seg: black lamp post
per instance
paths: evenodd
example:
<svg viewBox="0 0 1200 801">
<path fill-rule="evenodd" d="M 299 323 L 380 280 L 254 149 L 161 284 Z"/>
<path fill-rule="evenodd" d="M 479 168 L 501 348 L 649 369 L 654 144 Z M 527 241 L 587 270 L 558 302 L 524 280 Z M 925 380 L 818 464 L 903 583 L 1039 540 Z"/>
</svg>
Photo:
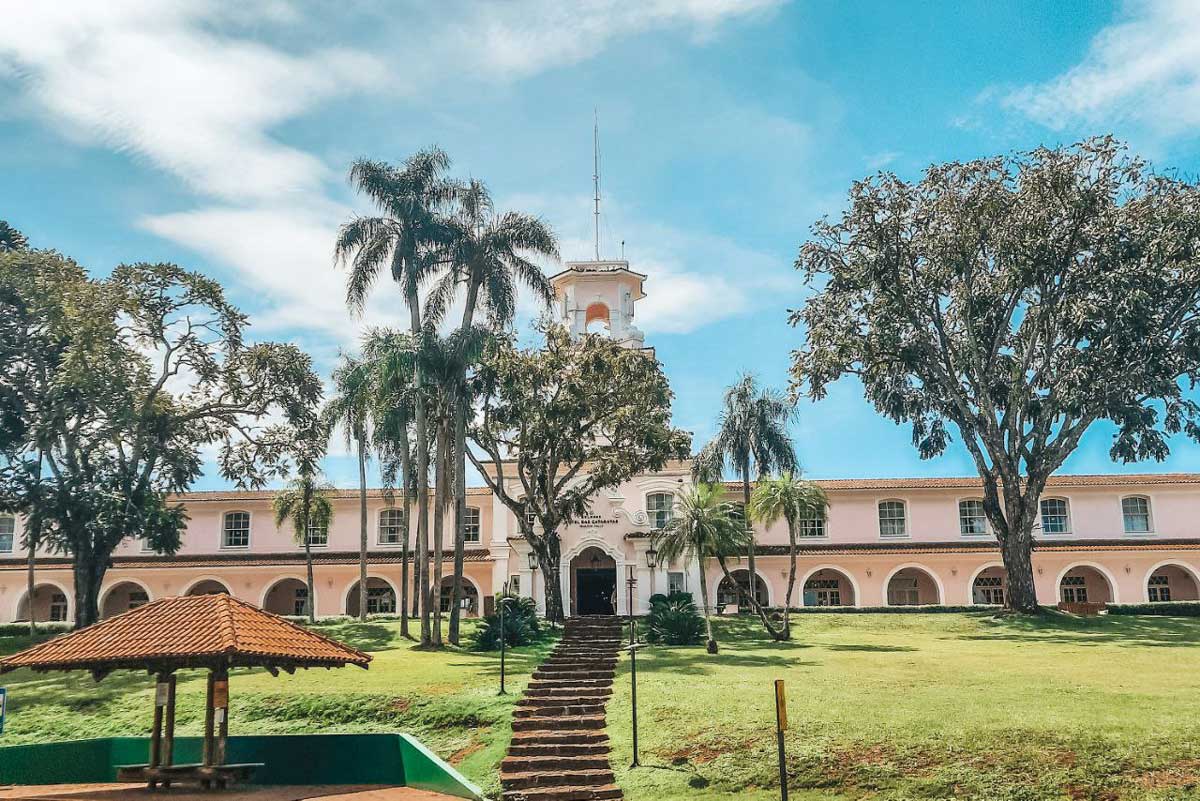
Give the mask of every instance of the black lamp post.
<svg viewBox="0 0 1200 801">
<path fill-rule="evenodd" d="M 636 680 L 636 651 L 645 647 L 645 643 L 631 643 L 627 648 L 631 662 L 631 692 L 632 714 L 632 742 L 633 758 L 630 768 L 640 766 L 638 739 L 637 701 Z"/>
<path fill-rule="evenodd" d="M 658 552 L 652 541 L 646 553 L 646 557 L 647 565 L 650 571 L 650 595 L 652 598 L 656 591 L 655 584 L 655 573 L 658 566 Z"/>
<path fill-rule="evenodd" d="M 627 566 L 627 611 L 629 619 L 630 633 L 630 645 L 632 646 L 636 640 L 636 626 L 633 603 L 634 597 L 634 592 L 637 582 L 634 565 Z"/>
</svg>

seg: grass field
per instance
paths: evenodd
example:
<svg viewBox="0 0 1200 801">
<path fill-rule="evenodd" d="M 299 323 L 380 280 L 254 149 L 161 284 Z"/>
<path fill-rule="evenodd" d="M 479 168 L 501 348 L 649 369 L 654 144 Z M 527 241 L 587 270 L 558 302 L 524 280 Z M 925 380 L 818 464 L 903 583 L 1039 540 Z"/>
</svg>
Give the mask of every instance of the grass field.
<svg viewBox="0 0 1200 801">
<path fill-rule="evenodd" d="M 1122 617 L 1081 620 L 1057 616 L 1035 621 L 998 619 L 984 614 L 797 615 L 791 643 L 770 643 L 752 619 L 720 620 L 721 655 L 711 658 L 700 648 L 646 649 L 639 657 L 639 703 L 643 768 L 628 770 L 631 757 L 628 664 L 623 660 L 608 715 L 618 776 L 630 801 L 778 799 L 772 680 L 787 679 L 790 722 L 787 744 L 792 799 L 1095 799 L 1099 801 L 1200 798 L 1200 620 Z M 419 652 L 398 637 L 394 622 L 325 626 L 321 630 L 376 654 L 371 670 L 310 671 L 276 679 L 263 672 L 236 673 L 231 683 L 232 732 L 353 731 L 411 731 L 479 784 L 495 790 L 495 767 L 507 746 L 511 705 L 551 642 L 512 655 L 512 696 L 496 698 L 498 657 L 465 651 Z M 10 690 L 10 717 L 2 743 L 149 732 L 152 687 L 147 676 L 119 673 L 98 684 L 82 675 L 16 673 L 1 680 Z M 180 731 L 199 734 L 202 677 L 196 672 L 181 682 Z M 7 653 L 28 643 L 9 637 L 0 646 Z"/>
<path fill-rule="evenodd" d="M 767 799 L 779 797 L 772 680 L 786 679 L 790 724 L 786 740 L 792 799 L 1099 799 L 1171 799 L 1200 797 L 1200 620 L 1120 617 L 1083 620 L 1055 615 L 1041 621 L 1000 619 L 984 614 L 796 615 L 793 643 L 770 643 L 753 620 L 721 621 L 722 652 L 716 660 L 697 648 L 643 651 L 638 657 L 640 739 L 643 768 L 631 769 L 628 665 L 624 665 L 608 717 L 619 781 L 630 799 Z"/>
</svg>

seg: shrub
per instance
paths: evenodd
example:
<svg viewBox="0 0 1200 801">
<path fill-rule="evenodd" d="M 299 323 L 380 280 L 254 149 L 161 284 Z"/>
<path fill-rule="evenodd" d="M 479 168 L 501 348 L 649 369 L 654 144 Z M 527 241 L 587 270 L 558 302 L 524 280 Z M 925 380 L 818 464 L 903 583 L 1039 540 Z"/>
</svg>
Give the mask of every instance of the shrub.
<svg viewBox="0 0 1200 801">
<path fill-rule="evenodd" d="M 39 635 L 50 634 L 58 634 L 69 632 L 72 628 L 72 624 L 67 622 L 37 622 L 36 628 Z M 29 622 L 24 622 L 0 624 L 0 636 L 25 636 L 29 634 Z"/>
<path fill-rule="evenodd" d="M 1172 602 L 1107 604 L 1107 610 L 1110 615 L 1140 615 L 1163 616 L 1200 616 L 1200 602 L 1194 601 L 1176 601 Z"/>
<path fill-rule="evenodd" d="M 652 605 L 647 624 L 647 638 L 650 642 L 668 645 L 691 645 L 703 642 L 705 633 L 704 619 L 698 614 L 690 593 L 671 593 Z"/>
<path fill-rule="evenodd" d="M 509 647 L 529 644 L 537 640 L 542 633 L 537 614 L 536 602 L 531 598 L 512 598 L 505 611 L 504 620 L 505 641 Z M 497 612 L 483 618 L 472 638 L 471 647 L 475 650 L 498 650 L 500 646 L 500 622 L 499 605 L 505 596 L 497 596 Z"/>
</svg>

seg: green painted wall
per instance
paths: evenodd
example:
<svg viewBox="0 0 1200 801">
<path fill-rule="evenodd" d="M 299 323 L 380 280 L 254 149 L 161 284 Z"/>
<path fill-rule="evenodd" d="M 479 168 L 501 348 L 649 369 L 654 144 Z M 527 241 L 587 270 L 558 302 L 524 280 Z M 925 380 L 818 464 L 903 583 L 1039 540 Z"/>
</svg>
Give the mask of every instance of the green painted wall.
<svg viewBox="0 0 1200 801">
<path fill-rule="evenodd" d="M 464 798 L 480 798 L 480 790 L 408 734 L 317 734 L 297 735 L 232 736 L 228 739 L 227 762 L 261 762 L 265 765 L 255 773 L 255 784 L 384 784 L 409 786 Z M 115 781 L 117 765 L 146 763 L 149 751 L 149 738 L 103 738 L 0 748 L 0 784 L 26 785 Z M 197 737 L 177 737 L 174 763 L 181 764 L 201 761 L 202 739 Z"/>
</svg>

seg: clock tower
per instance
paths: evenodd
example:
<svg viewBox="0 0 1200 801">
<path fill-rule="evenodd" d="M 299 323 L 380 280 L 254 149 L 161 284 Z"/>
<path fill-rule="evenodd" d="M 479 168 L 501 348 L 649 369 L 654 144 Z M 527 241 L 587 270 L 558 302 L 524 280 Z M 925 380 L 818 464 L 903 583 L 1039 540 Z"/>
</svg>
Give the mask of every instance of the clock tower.
<svg viewBox="0 0 1200 801">
<path fill-rule="evenodd" d="M 594 333 L 610 337 L 622 346 L 635 349 L 644 349 L 644 335 L 634 324 L 635 303 L 644 297 L 643 284 L 646 276 L 630 269 L 627 260 L 597 260 L 591 261 L 567 262 L 566 269 L 550 278 L 555 294 L 555 310 L 560 322 L 567 327 L 573 337 L 578 337 L 585 333 Z"/>
</svg>

